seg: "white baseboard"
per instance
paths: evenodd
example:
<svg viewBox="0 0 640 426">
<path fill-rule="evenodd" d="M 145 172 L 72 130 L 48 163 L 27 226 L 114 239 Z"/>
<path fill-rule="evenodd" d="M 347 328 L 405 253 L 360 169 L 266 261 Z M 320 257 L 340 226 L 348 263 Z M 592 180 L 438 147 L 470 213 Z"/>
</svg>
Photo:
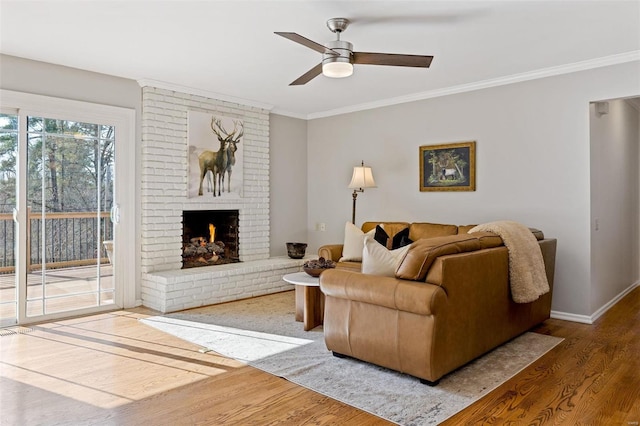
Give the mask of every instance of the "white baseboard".
<svg viewBox="0 0 640 426">
<path fill-rule="evenodd" d="M 572 313 L 568 313 L 557 311 L 552 310 L 550 314 L 550 318 L 582 323 L 587 324 L 591 324 L 594 322 L 590 316 L 574 314 Z"/>
<path fill-rule="evenodd" d="M 600 308 L 593 314 L 589 316 L 587 315 L 581 315 L 551 310 L 551 318 L 587 324 L 593 324 L 595 321 L 629 293 L 637 287 L 640 286 L 640 281 L 637 281 L 624 290 L 607 303 Z"/>
<path fill-rule="evenodd" d="M 597 320 L 601 316 L 608 310 L 613 306 L 620 300 L 633 290 L 640 285 L 640 281 L 637 281 L 631 285 L 620 293 L 610 301 L 597 310 L 591 317 L 593 321 Z"/>
</svg>

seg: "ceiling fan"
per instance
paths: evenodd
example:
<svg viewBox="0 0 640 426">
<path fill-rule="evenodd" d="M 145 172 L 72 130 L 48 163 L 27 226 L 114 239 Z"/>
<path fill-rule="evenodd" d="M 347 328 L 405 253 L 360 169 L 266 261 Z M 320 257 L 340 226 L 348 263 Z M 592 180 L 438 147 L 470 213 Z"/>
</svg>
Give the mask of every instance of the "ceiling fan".
<svg viewBox="0 0 640 426">
<path fill-rule="evenodd" d="M 340 34 L 347 29 L 350 22 L 347 18 L 332 18 L 327 21 L 328 28 L 337 35 L 337 39 L 322 45 L 293 32 L 274 32 L 278 35 L 322 53 L 322 62 L 311 69 L 294 81 L 289 85 L 303 85 L 322 73 L 326 77 L 339 78 L 347 77 L 353 74 L 353 64 L 383 65 L 428 68 L 434 56 L 377 53 L 359 52 L 354 52 L 352 43 L 340 39 Z"/>
</svg>

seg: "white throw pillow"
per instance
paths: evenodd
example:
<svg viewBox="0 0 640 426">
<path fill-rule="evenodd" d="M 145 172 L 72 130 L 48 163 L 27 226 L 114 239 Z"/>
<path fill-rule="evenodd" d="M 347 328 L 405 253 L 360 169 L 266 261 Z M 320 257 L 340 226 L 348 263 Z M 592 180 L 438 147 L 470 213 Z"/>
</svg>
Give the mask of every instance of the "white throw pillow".
<svg viewBox="0 0 640 426">
<path fill-rule="evenodd" d="M 369 235 L 373 236 L 375 232 L 375 228 L 365 234 L 362 230 L 358 228 L 350 222 L 347 222 L 345 226 L 345 236 L 342 256 L 338 261 L 362 261 L 365 235 Z"/>
<path fill-rule="evenodd" d="M 379 243 L 371 236 L 367 235 L 364 240 L 364 244 L 362 266 L 362 273 L 367 274 L 394 277 L 398 267 L 404 258 L 409 249 L 410 245 L 407 245 L 394 250 L 389 250 L 384 246 Z"/>
</svg>

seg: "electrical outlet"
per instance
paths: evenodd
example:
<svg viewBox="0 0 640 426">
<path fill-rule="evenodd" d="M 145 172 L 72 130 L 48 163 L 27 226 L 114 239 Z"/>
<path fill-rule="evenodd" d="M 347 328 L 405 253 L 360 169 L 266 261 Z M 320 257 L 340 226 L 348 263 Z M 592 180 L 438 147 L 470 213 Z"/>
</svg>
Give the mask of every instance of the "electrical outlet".
<svg viewBox="0 0 640 426">
<path fill-rule="evenodd" d="M 316 228 L 318 231 L 325 232 L 326 230 L 326 224 L 324 223 L 318 223 Z"/>
</svg>

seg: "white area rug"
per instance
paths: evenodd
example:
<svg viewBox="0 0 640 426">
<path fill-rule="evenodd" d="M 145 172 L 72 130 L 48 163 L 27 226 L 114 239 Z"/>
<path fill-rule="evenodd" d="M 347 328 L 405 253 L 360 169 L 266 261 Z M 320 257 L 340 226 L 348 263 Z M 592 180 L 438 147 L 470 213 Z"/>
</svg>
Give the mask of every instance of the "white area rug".
<svg viewBox="0 0 640 426">
<path fill-rule="evenodd" d="M 295 297 L 292 291 L 144 319 L 144 323 L 220 354 L 245 362 L 250 365 L 396 423 L 404 425 L 435 425 L 463 409 L 520 371 L 561 342 L 561 338 L 533 333 L 526 333 L 462 368 L 444 377 L 437 386 L 431 387 L 423 384 L 416 378 L 360 361 L 334 357 L 324 344 L 322 326 L 305 333 L 302 323 L 294 321 Z"/>
</svg>

